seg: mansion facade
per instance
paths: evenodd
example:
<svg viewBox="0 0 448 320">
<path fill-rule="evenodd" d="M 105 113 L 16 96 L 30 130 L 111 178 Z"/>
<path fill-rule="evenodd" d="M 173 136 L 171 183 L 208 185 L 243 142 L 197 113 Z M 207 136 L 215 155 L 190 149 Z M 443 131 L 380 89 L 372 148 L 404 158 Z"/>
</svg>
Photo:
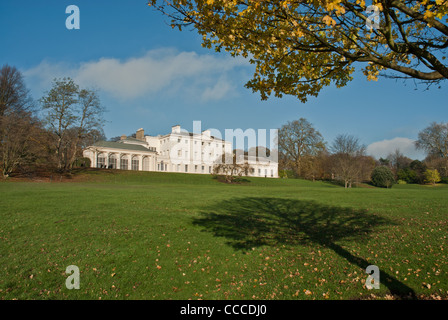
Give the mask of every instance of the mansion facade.
<svg viewBox="0 0 448 320">
<path fill-rule="evenodd" d="M 191 133 L 182 131 L 180 125 L 172 126 L 171 134 L 153 136 L 145 135 L 143 129 L 137 130 L 135 138 L 123 135 L 120 140 L 115 142 L 107 141 L 100 141 L 86 148 L 83 152 L 83 156 L 90 159 L 91 167 L 127 170 L 171 172 L 205 174 L 211 174 L 218 159 L 222 158 L 223 154 L 229 154 L 233 153 L 232 143 L 215 137 L 210 134 L 210 130 L 205 130 L 200 133 Z M 250 168 L 248 176 L 269 177 L 278 178 L 278 163 L 266 157 L 253 157 L 249 162 Z"/>
</svg>

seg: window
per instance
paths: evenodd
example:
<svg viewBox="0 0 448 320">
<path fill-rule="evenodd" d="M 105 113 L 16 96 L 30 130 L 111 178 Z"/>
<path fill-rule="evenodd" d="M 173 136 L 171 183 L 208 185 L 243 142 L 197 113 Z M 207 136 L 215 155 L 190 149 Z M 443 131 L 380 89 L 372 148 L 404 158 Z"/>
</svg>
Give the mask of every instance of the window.
<svg viewBox="0 0 448 320">
<path fill-rule="evenodd" d="M 121 159 L 120 164 L 120 169 L 123 170 L 128 170 L 128 159 Z"/>
<path fill-rule="evenodd" d="M 188 158 L 188 151 L 185 151 L 185 158 Z"/>
<path fill-rule="evenodd" d="M 188 144 L 188 140 L 185 140 L 185 144 Z"/>
<path fill-rule="evenodd" d="M 181 141 L 180 137 L 179 139 L 178 137 L 178 143 L 182 142 Z"/>
<path fill-rule="evenodd" d="M 211 166 L 209 166 L 209 173 L 211 173 Z"/>
<path fill-rule="evenodd" d="M 204 171 L 205 167 L 203 165 L 201 169 L 202 173 L 204 173 Z"/>
<path fill-rule="evenodd" d="M 143 159 L 142 168 L 143 171 L 149 171 L 149 159 L 148 157 L 144 157 Z"/>
<path fill-rule="evenodd" d="M 275 176 L 274 175 L 272 168 L 271 171 L 271 177 Z"/>
<path fill-rule="evenodd" d="M 102 168 L 105 167 L 105 158 L 102 154 L 101 156 L 98 156 L 97 161 L 97 166 L 98 168 Z"/>
<path fill-rule="evenodd" d="M 185 165 L 185 172 L 188 172 L 188 165 Z"/>
<path fill-rule="evenodd" d="M 109 168 L 116 169 L 117 169 L 117 160 L 115 155 L 111 155 L 109 159 Z"/>
<path fill-rule="evenodd" d="M 178 164 L 177 167 L 177 171 L 180 172 L 181 170 L 180 164 Z"/>
<path fill-rule="evenodd" d="M 137 159 L 132 159 L 131 165 L 131 169 L 137 171 L 139 170 L 139 160 Z"/>
<path fill-rule="evenodd" d="M 261 173 L 261 169 L 258 169 L 258 174 L 260 177 Z"/>
<path fill-rule="evenodd" d="M 178 150 L 178 157 L 181 157 L 182 155 L 182 151 L 180 150 Z"/>
<path fill-rule="evenodd" d="M 198 166 L 196 164 L 195 166 L 195 172 L 197 172 L 197 170 Z"/>
</svg>

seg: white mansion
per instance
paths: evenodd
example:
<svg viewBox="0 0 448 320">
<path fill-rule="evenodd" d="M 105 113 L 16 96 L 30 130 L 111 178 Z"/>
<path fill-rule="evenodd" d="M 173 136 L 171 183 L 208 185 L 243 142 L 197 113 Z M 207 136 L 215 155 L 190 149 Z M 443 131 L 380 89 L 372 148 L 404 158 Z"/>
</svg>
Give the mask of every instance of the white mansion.
<svg viewBox="0 0 448 320">
<path fill-rule="evenodd" d="M 223 154 L 229 154 L 233 153 L 232 143 L 215 137 L 210 134 L 210 130 L 205 130 L 200 133 L 191 133 L 183 131 L 180 126 L 176 125 L 169 134 L 155 136 L 145 135 L 143 129 L 137 130 L 135 138 L 123 135 L 118 142 L 100 141 L 86 148 L 83 152 L 84 157 L 89 158 L 91 163 L 91 167 L 127 170 L 175 172 L 206 174 L 211 174 L 217 159 L 221 159 Z M 267 157 L 251 157 L 245 156 L 245 161 L 249 160 L 250 169 L 249 176 L 269 177 L 278 178 L 278 163 Z"/>
</svg>

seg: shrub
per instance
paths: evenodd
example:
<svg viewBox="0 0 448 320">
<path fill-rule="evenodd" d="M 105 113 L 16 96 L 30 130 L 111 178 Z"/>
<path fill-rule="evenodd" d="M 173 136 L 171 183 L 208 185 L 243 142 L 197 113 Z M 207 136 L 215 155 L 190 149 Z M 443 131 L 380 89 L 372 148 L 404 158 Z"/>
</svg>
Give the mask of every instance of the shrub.
<svg viewBox="0 0 448 320">
<path fill-rule="evenodd" d="M 425 182 L 425 171 L 427 168 L 426 164 L 418 160 L 415 160 L 410 163 L 409 168 L 415 172 L 416 174 L 415 181 L 413 181 L 413 183 L 424 184 Z"/>
<path fill-rule="evenodd" d="M 406 184 L 408 183 L 404 180 L 398 180 L 397 183 L 400 184 Z"/>
<path fill-rule="evenodd" d="M 90 159 L 85 157 L 81 157 L 76 159 L 73 165 L 75 167 L 87 167 L 87 168 L 91 166 L 91 161 Z"/>
<path fill-rule="evenodd" d="M 296 173 L 295 175 L 294 171 L 290 170 L 279 170 L 279 177 L 282 178 L 297 178 Z"/>
<path fill-rule="evenodd" d="M 412 169 L 408 168 L 404 168 L 406 169 L 401 169 L 398 171 L 397 176 L 398 180 L 400 180 L 404 181 L 408 183 L 418 183 L 418 176 L 416 171 Z"/>
<path fill-rule="evenodd" d="M 379 166 L 374 169 L 371 175 L 371 180 L 373 185 L 378 187 L 391 188 L 395 182 L 394 176 L 391 170 L 387 167 L 383 166 Z"/>
<path fill-rule="evenodd" d="M 279 177 L 280 178 L 288 178 L 286 171 L 287 170 L 280 170 L 278 171 Z"/>
<path fill-rule="evenodd" d="M 434 185 L 436 185 L 436 183 L 441 181 L 441 178 L 439 173 L 436 169 L 430 170 L 432 169 L 427 169 L 425 172 L 425 181 Z"/>
</svg>

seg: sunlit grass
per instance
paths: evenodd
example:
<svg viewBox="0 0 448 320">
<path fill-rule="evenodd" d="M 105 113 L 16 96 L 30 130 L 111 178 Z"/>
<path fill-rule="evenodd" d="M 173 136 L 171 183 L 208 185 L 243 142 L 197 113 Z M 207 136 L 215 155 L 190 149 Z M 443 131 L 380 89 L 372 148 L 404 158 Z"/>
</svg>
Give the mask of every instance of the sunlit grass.
<svg viewBox="0 0 448 320">
<path fill-rule="evenodd" d="M 76 175 L 73 183 L 0 182 L 0 298 L 5 299 L 276 299 L 315 299 L 402 298 L 410 292 L 412 297 L 438 298 L 448 296 L 447 263 L 447 242 L 448 186 L 395 185 L 392 189 L 356 188 L 349 190 L 326 183 L 297 180 L 250 178 L 250 182 L 239 185 L 225 185 L 206 175 L 199 175 L 105 171 L 92 171 Z M 381 290 L 367 290 L 364 285 L 366 277 L 365 268 L 368 264 L 377 265 L 381 270 Z M 70 265 L 77 265 L 81 273 L 79 290 L 67 290 L 65 268 Z"/>
</svg>

